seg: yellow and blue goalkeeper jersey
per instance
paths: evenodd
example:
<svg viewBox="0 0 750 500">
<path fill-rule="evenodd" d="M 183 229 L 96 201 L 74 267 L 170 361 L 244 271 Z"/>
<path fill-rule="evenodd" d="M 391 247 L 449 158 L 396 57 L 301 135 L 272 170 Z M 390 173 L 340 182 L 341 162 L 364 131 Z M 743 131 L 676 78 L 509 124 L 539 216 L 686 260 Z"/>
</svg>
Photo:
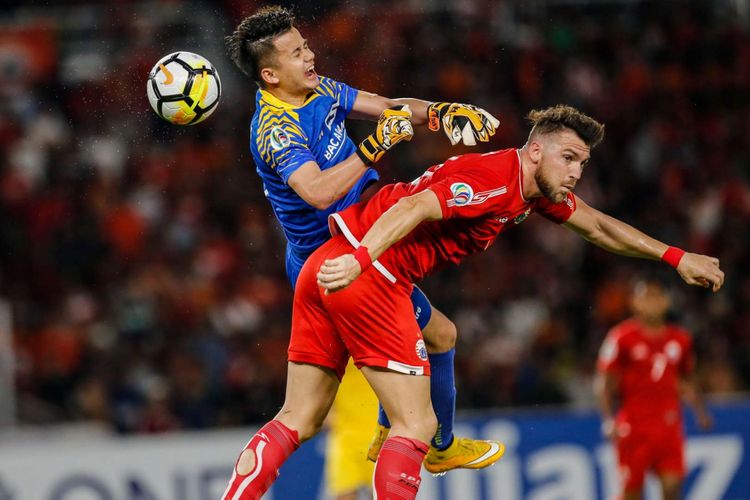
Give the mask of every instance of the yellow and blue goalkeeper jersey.
<svg viewBox="0 0 750 500">
<path fill-rule="evenodd" d="M 284 102 L 265 90 L 258 90 L 256 96 L 256 108 L 251 124 L 251 152 L 266 195 L 287 239 L 286 264 L 290 281 L 294 284 L 303 263 L 310 254 L 330 237 L 327 221 L 328 215 L 341 210 L 358 201 L 363 190 L 378 179 L 378 173 L 370 167 L 348 193 L 325 210 L 318 210 L 304 201 L 288 184 L 289 177 L 303 164 L 310 161 L 316 162 L 321 170 L 331 168 L 354 153 L 356 147 L 347 134 L 344 121 L 353 107 L 358 91 L 344 84 L 328 78 L 320 77 L 320 84 L 301 106 L 294 106 Z"/>
</svg>

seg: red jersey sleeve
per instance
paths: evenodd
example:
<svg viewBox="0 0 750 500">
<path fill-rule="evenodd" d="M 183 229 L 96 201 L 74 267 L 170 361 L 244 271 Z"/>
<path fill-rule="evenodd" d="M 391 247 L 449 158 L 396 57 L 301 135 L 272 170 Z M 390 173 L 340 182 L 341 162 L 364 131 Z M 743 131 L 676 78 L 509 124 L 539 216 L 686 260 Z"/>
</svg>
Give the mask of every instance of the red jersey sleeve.
<svg viewBox="0 0 750 500">
<path fill-rule="evenodd" d="M 602 373 L 613 373 L 617 374 L 622 372 L 623 366 L 623 354 L 624 352 L 621 332 L 617 328 L 610 330 L 600 348 L 597 363 L 597 370 Z"/>
<path fill-rule="evenodd" d="M 571 215 L 576 211 L 576 199 L 574 193 L 568 192 L 565 199 L 559 203 L 554 203 L 545 197 L 540 198 L 535 207 L 535 211 L 552 221 L 559 224 L 566 222 Z"/>
<path fill-rule="evenodd" d="M 460 217 L 465 218 L 473 218 L 487 215 L 499 210 L 508 201 L 503 197 L 508 192 L 506 180 L 497 174 L 497 168 L 493 166 L 479 154 L 459 157 L 447 161 L 441 168 L 445 171 L 440 173 L 441 178 L 426 186 L 436 194 L 440 202 L 444 219 Z"/>
</svg>

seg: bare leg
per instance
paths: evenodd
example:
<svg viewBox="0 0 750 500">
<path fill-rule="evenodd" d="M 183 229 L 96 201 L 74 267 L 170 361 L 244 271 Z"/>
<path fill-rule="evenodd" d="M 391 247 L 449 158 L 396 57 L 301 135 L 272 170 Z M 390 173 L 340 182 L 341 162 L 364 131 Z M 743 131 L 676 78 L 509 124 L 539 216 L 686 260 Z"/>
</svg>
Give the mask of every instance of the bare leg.
<svg viewBox="0 0 750 500">
<path fill-rule="evenodd" d="M 332 370 L 312 365 L 289 362 L 288 366 L 286 399 L 284 405 L 275 419 L 269 422 L 252 437 L 239 457 L 228 486 L 222 498 L 224 500 L 258 500 L 275 480 L 278 474 L 278 470 L 288 457 L 296 450 L 300 443 L 310 438 L 319 431 L 334 399 L 339 383 L 338 379 Z"/>
<path fill-rule="evenodd" d="M 680 475 L 672 473 L 668 473 L 664 474 L 660 474 L 659 479 L 661 484 L 664 500 L 679 500 L 681 497 L 683 479 Z"/>
</svg>

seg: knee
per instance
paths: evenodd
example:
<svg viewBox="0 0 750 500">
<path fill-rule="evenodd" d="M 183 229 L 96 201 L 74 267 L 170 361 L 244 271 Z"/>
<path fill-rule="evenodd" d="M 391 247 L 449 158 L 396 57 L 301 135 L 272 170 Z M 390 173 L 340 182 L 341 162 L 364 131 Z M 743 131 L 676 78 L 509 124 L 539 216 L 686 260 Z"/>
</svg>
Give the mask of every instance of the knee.
<svg viewBox="0 0 750 500">
<path fill-rule="evenodd" d="M 425 342 L 428 352 L 433 354 L 447 352 L 455 347 L 457 336 L 457 329 L 455 324 L 446 317 L 440 314 L 433 314 L 433 316 L 423 332 Z"/>
<path fill-rule="evenodd" d="M 299 412 L 295 412 L 283 408 L 275 418 L 291 429 L 297 432 L 300 444 L 314 437 L 321 429 L 323 425 L 323 420 L 310 415 L 305 415 Z"/>
<path fill-rule="evenodd" d="M 429 443 L 436 432 L 438 423 L 434 411 L 430 411 L 419 417 L 415 418 L 413 415 L 408 418 L 401 420 L 391 421 L 392 427 L 391 433 L 395 435 L 402 435 L 419 440 L 424 442 Z"/>
</svg>

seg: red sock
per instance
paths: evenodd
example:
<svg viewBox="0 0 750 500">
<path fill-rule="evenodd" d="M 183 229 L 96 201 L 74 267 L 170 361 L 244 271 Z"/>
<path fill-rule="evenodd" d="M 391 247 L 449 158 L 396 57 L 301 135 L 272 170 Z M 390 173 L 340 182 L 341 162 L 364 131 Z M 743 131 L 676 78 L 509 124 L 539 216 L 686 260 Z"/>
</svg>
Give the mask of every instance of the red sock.
<svg viewBox="0 0 750 500">
<path fill-rule="evenodd" d="M 420 473 L 423 460 L 429 448 L 429 445 L 418 440 L 400 436 L 388 438 L 383 445 L 376 464 L 373 480 L 376 500 L 411 500 L 415 498 L 421 482 Z"/>
<path fill-rule="evenodd" d="M 238 473 L 236 464 L 228 486 L 221 500 L 257 500 L 266 492 L 278 476 L 278 470 L 286 460 L 300 445 L 297 431 L 292 430 L 277 420 L 272 420 L 259 430 L 250 440 L 243 451 L 249 449 L 253 450 L 255 454 L 255 466 L 248 474 L 242 475 Z"/>
</svg>

